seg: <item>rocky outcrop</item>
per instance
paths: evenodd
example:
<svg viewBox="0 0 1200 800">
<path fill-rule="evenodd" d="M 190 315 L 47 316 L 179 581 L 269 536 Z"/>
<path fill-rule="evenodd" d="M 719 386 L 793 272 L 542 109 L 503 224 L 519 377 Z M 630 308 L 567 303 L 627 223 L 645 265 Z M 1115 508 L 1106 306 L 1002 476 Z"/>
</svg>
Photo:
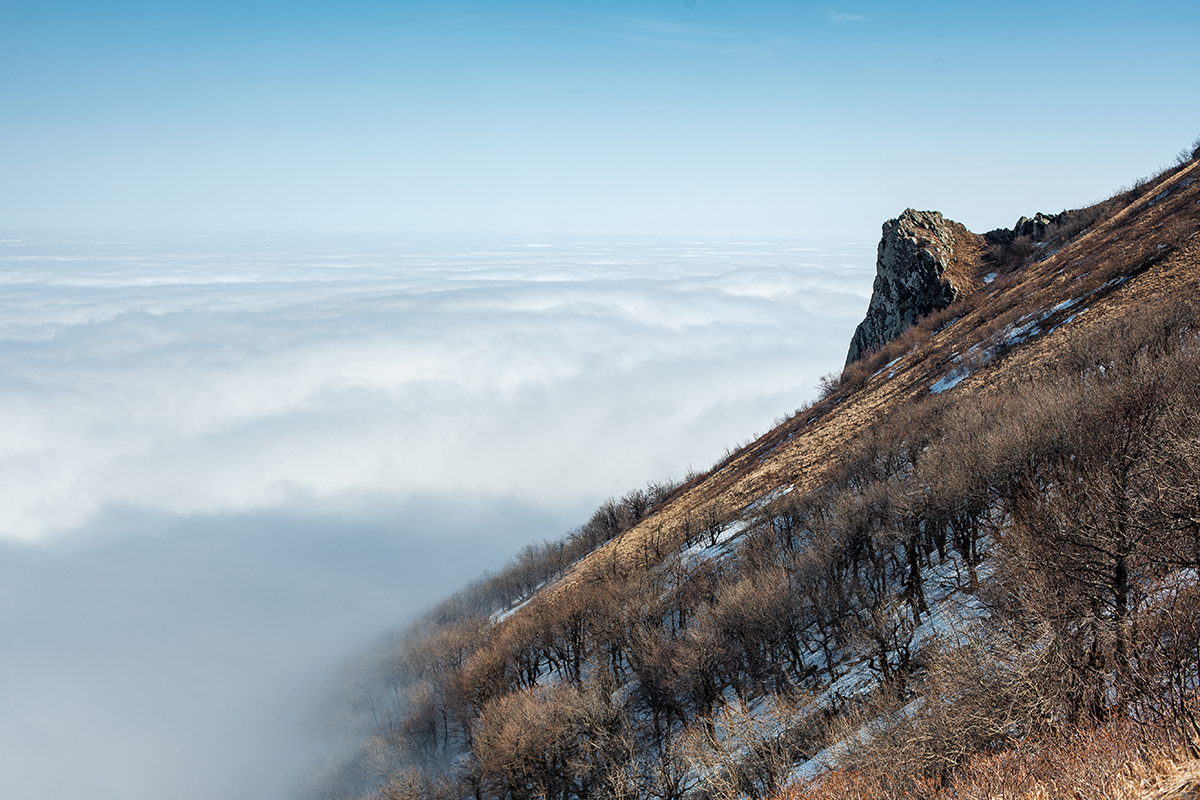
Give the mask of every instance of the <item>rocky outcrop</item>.
<svg viewBox="0 0 1200 800">
<path fill-rule="evenodd" d="M 1031 241 L 1041 241 L 1045 239 L 1050 229 L 1066 219 L 1068 213 L 1064 211 L 1056 215 L 1049 215 L 1039 212 L 1032 218 L 1020 217 L 1012 229 L 998 229 L 984 234 L 988 239 L 1005 244 L 1010 243 L 1023 236 L 1029 237 Z"/>
<path fill-rule="evenodd" d="M 849 349 L 847 364 L 854 362 L 865 353 L 894 339 L 923 316 L 948 306 L 958 295 L 960 290 L 948 272 L 955 259 L 955 248 L 970 234 L 961 224 L 945 219 L 939 212 L 906 210 L 899 217 L 884 224 L 877 259 L 877 273 L 867 314 L 856 330 Z"/>
</svg>

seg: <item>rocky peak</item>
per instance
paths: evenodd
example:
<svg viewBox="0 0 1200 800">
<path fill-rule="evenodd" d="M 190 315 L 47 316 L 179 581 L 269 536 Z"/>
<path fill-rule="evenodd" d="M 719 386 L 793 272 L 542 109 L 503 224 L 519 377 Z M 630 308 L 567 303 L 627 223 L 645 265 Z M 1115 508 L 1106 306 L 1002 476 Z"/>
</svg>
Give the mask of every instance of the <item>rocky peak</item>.
<svg viewBox="0 0 1200 800">
<path fill-rule="evenodd" d="M 961 292 L 947 272 L 955 260 L 956 250 L 964 236 L 971 235 L 961 224 L 946 219 L 936 211 L 917 211 L 909 208 L 898 217 L 883 224 L 877 259 L 877 273 L 867 314 L 856 330 L 851 343 L 846 364 L 852 363 L 868 351 L 896 338 L 921 317 L 948 306 Z"/>
</svg>

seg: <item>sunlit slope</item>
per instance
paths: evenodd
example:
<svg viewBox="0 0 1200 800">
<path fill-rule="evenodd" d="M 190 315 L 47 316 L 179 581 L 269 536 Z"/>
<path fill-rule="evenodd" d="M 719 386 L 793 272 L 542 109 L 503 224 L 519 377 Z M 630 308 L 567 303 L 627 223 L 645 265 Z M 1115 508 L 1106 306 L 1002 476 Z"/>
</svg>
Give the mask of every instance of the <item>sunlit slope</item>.
<svg viewBox="0 0 1200 800">
<path fill-rule="evenodd" d="M 1200 162 L 1193 161 L 1181 169 L 1117 197 L 1136 194 L 1130 201 L 1100 204 L 1102 214 L 1085 227 L 1039 243 L 1028 263 L 1012 263 L 1021 256 L 975 250 L 975 264 L 964 264 L 962 275 L 973 290 L 887 347 L 848 368 L 840 390 L 770 431 L 706 474 L 679 489 L 669 503 L 626 533 L 597 549 L 541 595 L 570 590 L 572 584 L 597 578 L 617 567 L 635 569 L 692 536 L 707 524 L 727 524 L 784 491 L 805 491 L 817 485 L 848 444 L 872 422 L 894 412 L 911 399 L 940 389 L 965 395 L 984 392 L 1001 383 L 1036 379 L 1040 367 L 1056 358 L 1063 341 L 1115 316 L 1137 314 L 1140 308 L 1171 296 L 1200 296 L 1200 238 L 1195 233 L 1200 215 Z"/>
<path fill-rule="evenodd" d="M 840 798 L 839 780 L 906 781 L 901 788 L 945 786 L 970 759 L 1076 727 L 1158 717 L 1156 737 L 1189 716 L 1162 712 L 1193 698 L 1195 637 L 1200 634 L 1200 588 L 1193 579 L 1200 562 L 1200 351 L 1200 160 L 1192 158 L 1090 207 L 1021 220 L 1013 227 L 976 235 L 936 213 L 909 210 L 884 225 L 870 331 L 838 378 L 826 379 L 821 398 L 685 484 L 655 484 L 608 503 L 560 543 L 531 549 L 503 572 L 438 607 L 384 658 L 380 688 L 396 701 L 358 763 L 386 763 L 377 775 L 386 797 L 613 797 L 775 797 L 789 784 Z M 916 308 L 936 309 L 907 330 L 898 325 Z M 940 284 L 953 258 L 952 293 Z"/>
</svg>

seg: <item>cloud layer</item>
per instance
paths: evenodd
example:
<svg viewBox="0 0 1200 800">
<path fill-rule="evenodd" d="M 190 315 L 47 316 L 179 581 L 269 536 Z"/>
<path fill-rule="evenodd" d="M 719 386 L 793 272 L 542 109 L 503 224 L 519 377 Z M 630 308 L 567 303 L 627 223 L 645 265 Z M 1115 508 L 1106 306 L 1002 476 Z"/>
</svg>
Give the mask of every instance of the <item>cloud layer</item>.
<svg viewBox="0 0 1200 800">
<path fill-rule="evenodd" d="M 107 508 L 128 506 L 175 514 L 241 512 L 458 491 L 562 507 L 711 462 L 721 450 L 809 398 L 817 375 L 835 366 L 866 300 L 869 259 L 862 248 L 820 249 L 795 243 L 529 242 L 518 240 L 383 240 L 364 246 L 346 239 L 228 237 L 105 242 L 16 241 L 3 244 L 0 295 L 9 313 L 0 330 L 0 399 L 10 420 L 0 437 L 0 476 L 11 498 L 0 511 L 0 536 L 30 541 L 78 527 Z"/>
<path fill-rule="evenodd" d="M 817 376 L 839 365 L 870 288 L 871 248 L 790 242 L 566 241 L 505 238 L 228 237 L 24 238 L 0 243 L 0 402 L 7 419 L 0 434 L 0 697 L 0 766 L 6 798 L 86 796 L 100 800 L 296 797 L 305 776 L 348 733 L 316 710 L 344 659 L 533 540 L 560 536 L 610 494 L 700 467 L 812 396 Z"/>
</svg>

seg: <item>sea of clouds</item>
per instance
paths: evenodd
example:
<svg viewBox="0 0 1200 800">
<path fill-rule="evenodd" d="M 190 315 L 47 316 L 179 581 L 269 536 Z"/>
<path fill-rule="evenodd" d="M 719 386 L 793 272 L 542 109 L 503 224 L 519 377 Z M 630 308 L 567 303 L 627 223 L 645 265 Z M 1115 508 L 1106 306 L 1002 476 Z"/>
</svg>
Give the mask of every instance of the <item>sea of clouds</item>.
<svg viewBox="0 0 1200 800">
<path fill-rule="evenodd" d="M 218 235 L 8 235 L 0 244 L 0 707 L 0 794 L 12 798 L 280 798 L 294 796 L 338 735 L 322 707 L 342 664 L 411 616 L 532 541 L 560 536 L 605 498 L 654 480 L 702 468 L 815 395 L 818 376 L 840 367 L 853 329 L 865 311 L 873 275 L 873 245 L 793 241 L 560 239 L 225 233 Z"/>
</svg>

